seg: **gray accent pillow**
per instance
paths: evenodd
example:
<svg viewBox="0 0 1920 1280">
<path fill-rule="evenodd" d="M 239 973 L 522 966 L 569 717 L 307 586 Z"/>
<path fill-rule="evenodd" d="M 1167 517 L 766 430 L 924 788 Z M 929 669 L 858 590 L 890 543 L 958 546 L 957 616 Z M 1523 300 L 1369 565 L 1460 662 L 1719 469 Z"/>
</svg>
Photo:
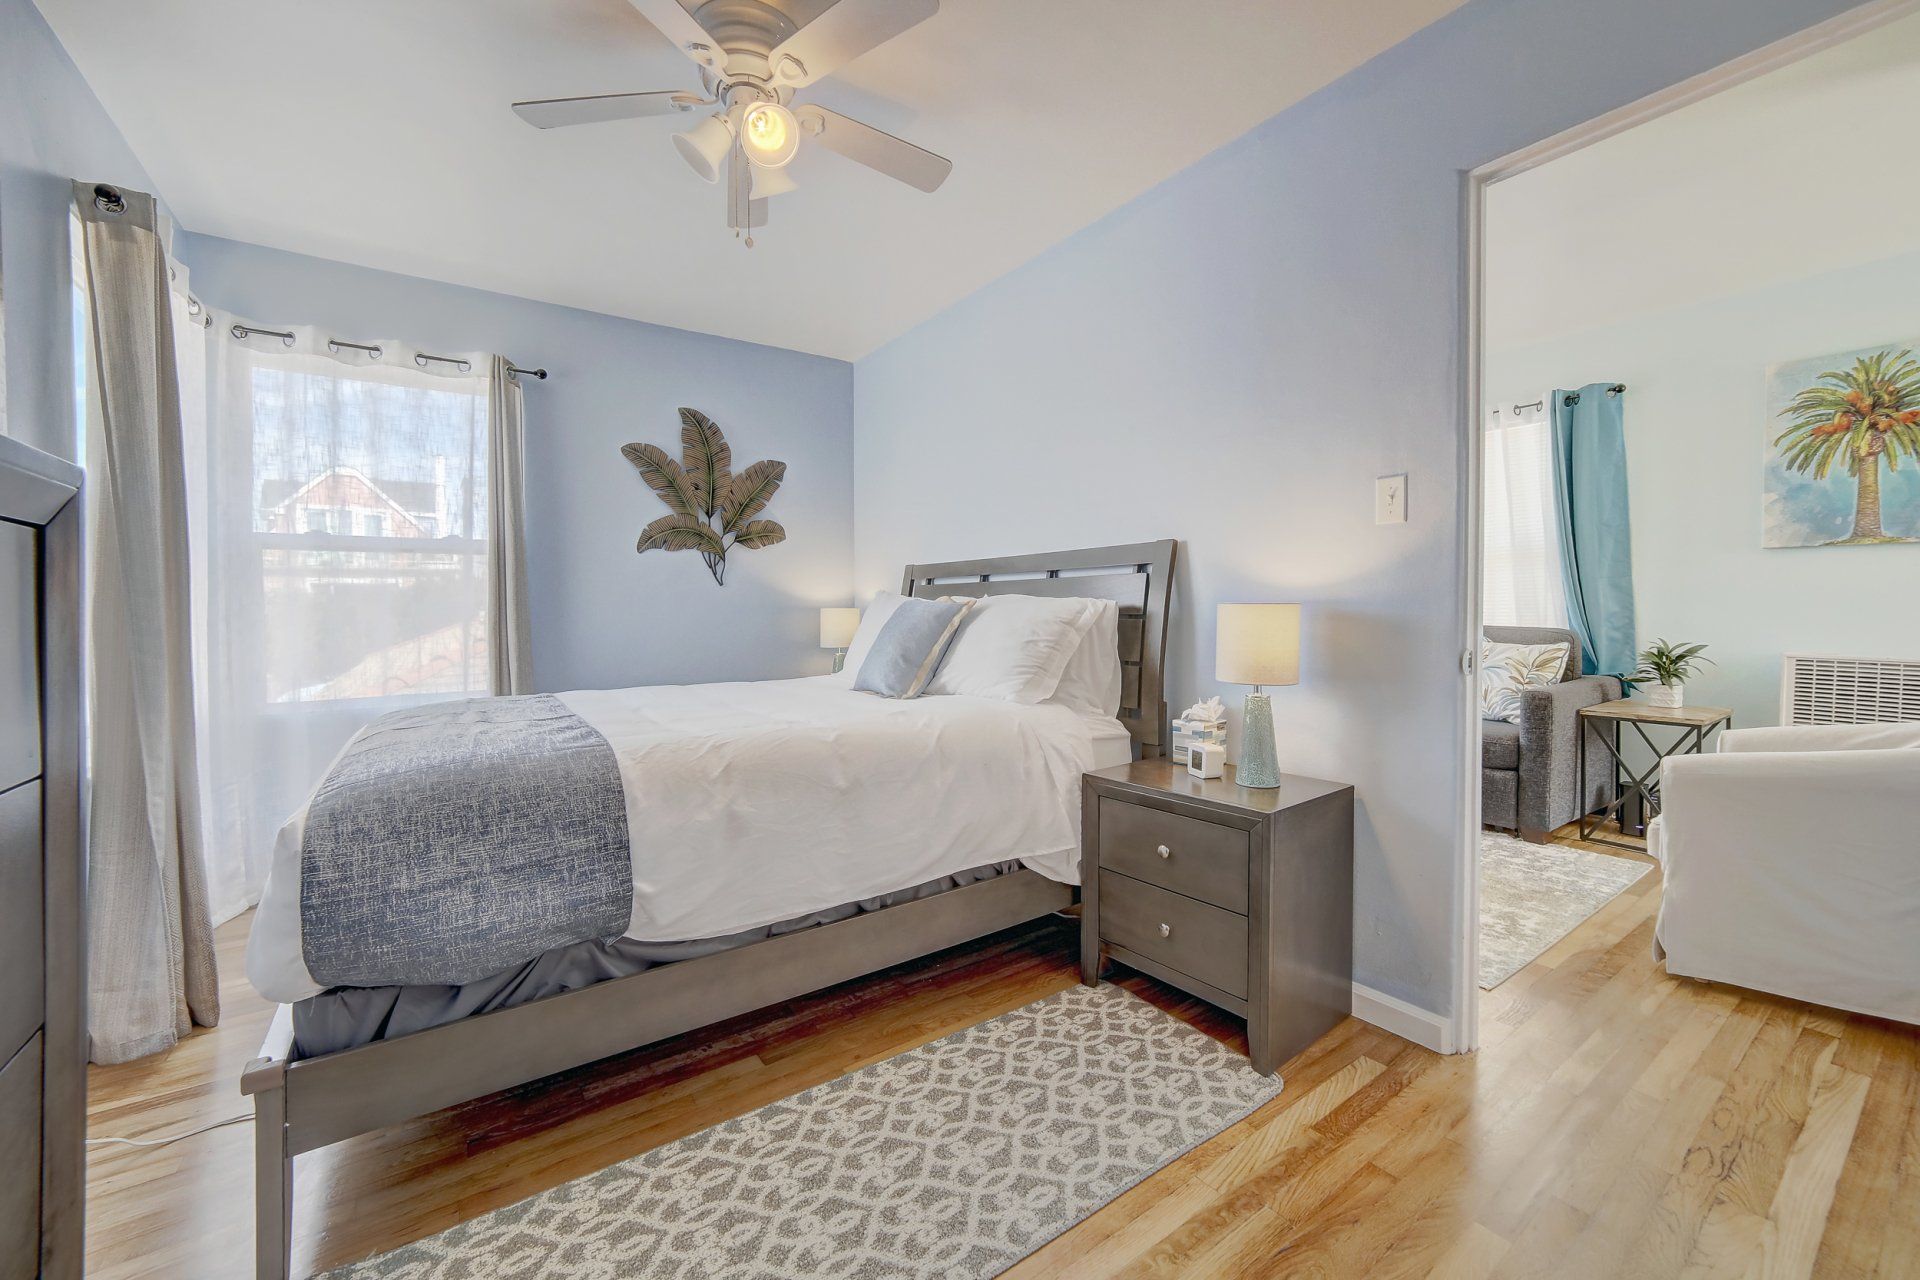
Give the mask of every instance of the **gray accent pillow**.
<svg viewBox="0 0 1920 1280">
<path fill-rule="evenodd" d="M 925 691 L 974 600 L 961 600 L 903 599 L 879 632 L 854 681 L 853 688 L 891 698 L 916 698 Z"/>
</svg>

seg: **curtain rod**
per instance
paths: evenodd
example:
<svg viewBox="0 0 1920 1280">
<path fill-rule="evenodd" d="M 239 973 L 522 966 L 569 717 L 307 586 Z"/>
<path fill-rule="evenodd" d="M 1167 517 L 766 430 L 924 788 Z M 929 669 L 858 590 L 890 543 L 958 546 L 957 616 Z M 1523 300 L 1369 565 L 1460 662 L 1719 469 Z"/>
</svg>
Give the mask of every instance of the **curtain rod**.
<svg viewBox="0 0 1920 1280">
<path fill-rule="evenodd" d="M 238 341 L 253 336 L 280 338 L 285 346 L 292 347 L 297 337 L 293 332 L 267 329 L 236 323 L 229 328 L 233 337 Z M 329 351 L 336 353 L 345 348 L 365 352 L 374 360 L 380 360 L 384 350 L 376 344 L 366 344 L 331 338 L 326 341 Z M 414 357 L 415 364 L 424 369 L 431 361 L 455 365 L 462 372 L 471 372 L 471 362 L 463 358 L 416 353 Z M 531 376 L 541 380 L 549 378 L 546 368 L 525 368 L 509 363 L 507 367 L 509 374 L 520 376 Z"/>
<path fill-rule="evenodd" d="M 1512 412 L 1516 414 L 1531 410 L 1544 408 L 1544 398 L 1534 402 L 1512 405 Z M 1625 393 L 1627 389 L 1624 383 L 1610 385 L 1605 393 L 1610 397 L 1615 397 Z M 1567 394 L 1567 404 L 1571 405 L 1578 402 L 1578 392 Z M 1501 412 L 1500 406 L 1496 406 L 1493 411 L 1496 415 Z"/>
<path fill-rule="evenodd" d="M 1605 394 L 1610 398 L 1618 397 L 1626 392 L 1627 388 L 1623 382 L 1607 386 Z M 1565 394 L 1563 402 L 1565 406 L 1571 407 L 1579 403 L 1580 393 L 1576 391 Z"/>
</svg>

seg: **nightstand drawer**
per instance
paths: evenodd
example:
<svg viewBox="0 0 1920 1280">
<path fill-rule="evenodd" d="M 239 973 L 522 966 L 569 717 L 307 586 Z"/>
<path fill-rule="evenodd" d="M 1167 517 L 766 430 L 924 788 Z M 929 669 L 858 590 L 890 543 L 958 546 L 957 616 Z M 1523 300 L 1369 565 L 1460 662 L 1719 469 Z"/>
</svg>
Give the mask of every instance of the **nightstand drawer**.
<svg viewBox="0 0 1920 1280">
<path fill-rule="evenodd" d="M 1249 990 L 1248 918 L 1109 870 L 1101 871 L 1099 881 L 1099 919 L 1102 938 L 1244 1000 Z"/>
<path fill-rule="evenodd" d="M 1099 865 L 1244 916 L 1248 911 L 1249 895 L 1247 831 L 1109 798 L 1101 798 L 1098 817 Z"/>
</svg>

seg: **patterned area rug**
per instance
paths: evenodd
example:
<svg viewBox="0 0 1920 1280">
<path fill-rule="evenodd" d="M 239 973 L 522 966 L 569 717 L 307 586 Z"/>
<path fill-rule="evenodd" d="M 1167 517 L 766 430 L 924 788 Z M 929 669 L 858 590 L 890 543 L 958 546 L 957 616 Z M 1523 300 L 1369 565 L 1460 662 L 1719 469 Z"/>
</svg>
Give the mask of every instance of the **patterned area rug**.
<svg viewBox="0 0 1920 1280">
<path fill-rule="evenodd" d="M 1494 989 L 1539 956 L 1652 869 L 1651 864 L 1561 845 L 1538 845 L 1491 831 L 1482 831 L 1480 858 L 1481 886 L 1479 984 L 1485 991 Z"/>
<path fill-rule="evenodd" d="M 330 1280 L 415 1280 L 684 1278 L 688 1280 L 877 1280 L 899 1277 L 993 1277 L 1150 1174 L 1281 1093 L 1279 1077 L 1258 1077 L 1244 1057 L 1118 987 L 1074 988 L 381 1256 L 327 1273 Z"/>
</svg>

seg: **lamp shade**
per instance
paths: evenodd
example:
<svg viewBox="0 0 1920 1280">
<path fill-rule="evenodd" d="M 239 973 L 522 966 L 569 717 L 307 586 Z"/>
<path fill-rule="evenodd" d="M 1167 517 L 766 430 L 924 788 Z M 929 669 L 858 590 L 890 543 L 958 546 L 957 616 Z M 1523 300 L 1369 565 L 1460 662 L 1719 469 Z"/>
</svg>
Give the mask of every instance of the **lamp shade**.
<svg viewBox="0 0 1920 1280">
<path fill-rule="evenodd" d="M 682 156 L 704 182 L 713 183 L 718 182 L 722 164 L 733 143 L 733 132 L 724 115 L 715 114 L 684 133 L 674 135 L 674 143 Z"/>
<path fill-rule="evenodd" d="M 820 647 L 838 650 L 848 648 L 857 630 L 860 618 L 860 609 L 848 607 L 820 608 Z"/>
<path fill-rule="evenodd" d="M 750 198 L 757 200 L 788 193 L 796 189 L 798 185 L 787 168 L 766 168 L 756 163 L 751 166 L 750 183 Z"/>
<path fill-rule="evenodd" d="M 1300 606 L 1296 604 L 1232 603 L 1217 606 L 1216 679 L 1228 683 L 1258 685 L 1290 685 L 1298 683 L 1300 644 Z"/>
</svg>

